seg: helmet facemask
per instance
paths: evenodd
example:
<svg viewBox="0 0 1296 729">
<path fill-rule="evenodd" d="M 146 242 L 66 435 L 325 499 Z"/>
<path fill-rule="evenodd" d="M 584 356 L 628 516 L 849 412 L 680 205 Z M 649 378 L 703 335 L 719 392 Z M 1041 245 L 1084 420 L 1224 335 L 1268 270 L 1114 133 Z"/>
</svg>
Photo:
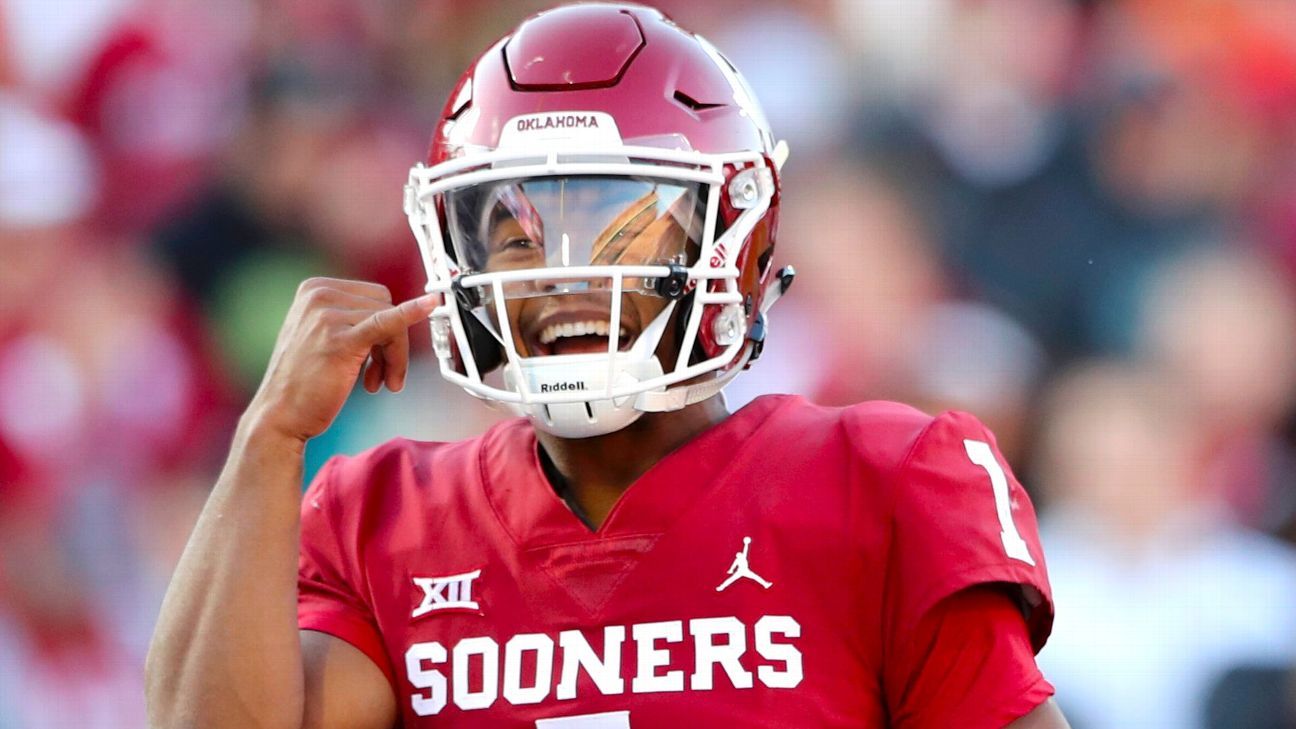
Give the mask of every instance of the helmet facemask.
<svg viewBox="0 0 1296 729">
<path fill-rule="evenodd" d="M 537 427 L 563 437 L 587 437 L 619 430 L 647 411 L 676 410 L 713 394 L 746 363 L 747 310 L 738 287 L 734 256 L 770 203 L 774 189 L 766 159 L 759 154 L 711 155 L 646 147 L 619 146 L 605 154 L 582 148 L 579 153 L 495 151 L 412 170 L 406 205 L 429 272 L 429 291 L 445 295 L 432 317 L 433 342 L 443 375 L 478 397 L 507 404 L 531 418 Z M 479 339 L 485 331 L 502 353 L 502 383 L 485 380 L 491 364 Z M 721 194 L 743 210 L 717 238 Z M 713 344 L 714 356 L 696 356 L 702 321 L 715 331 L 703 333 Z"/>
</svg>

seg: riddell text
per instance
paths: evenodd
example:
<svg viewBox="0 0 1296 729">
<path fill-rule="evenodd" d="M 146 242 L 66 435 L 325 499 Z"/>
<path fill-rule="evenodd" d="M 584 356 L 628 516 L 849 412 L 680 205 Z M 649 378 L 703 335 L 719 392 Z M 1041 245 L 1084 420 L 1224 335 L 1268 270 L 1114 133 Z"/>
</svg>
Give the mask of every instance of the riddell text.
<svg viewBox="0 0 1296 729">
<path fill-rule="evenodd" d="M 542 393 L 584 390 L 588 389 L 583 382 L 560 382 L 552 384 L 540 384 L 540 391 Z"/>
</svg>

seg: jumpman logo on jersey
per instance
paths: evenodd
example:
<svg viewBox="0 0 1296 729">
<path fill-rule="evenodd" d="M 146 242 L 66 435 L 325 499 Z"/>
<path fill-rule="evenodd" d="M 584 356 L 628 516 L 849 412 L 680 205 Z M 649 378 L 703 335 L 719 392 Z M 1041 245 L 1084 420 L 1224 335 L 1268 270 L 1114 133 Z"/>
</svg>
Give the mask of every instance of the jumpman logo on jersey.
<svg viewBox="0 0 1296 729">
<path fill-rule="evenodd" d="M 752 539 L 745 536 L 743 540 L 744 546 L 741 552 L 735 554 L 734 560 L 728 571 L 729 577 L 716 588 L 717 592 L 722 591 L 741 578 L 747 578 L 756 582 L 766 589 L 771 587 L 772 583 L 762 578 L 750 569 L 748 561 L 748 552 Z"/>
</svg>

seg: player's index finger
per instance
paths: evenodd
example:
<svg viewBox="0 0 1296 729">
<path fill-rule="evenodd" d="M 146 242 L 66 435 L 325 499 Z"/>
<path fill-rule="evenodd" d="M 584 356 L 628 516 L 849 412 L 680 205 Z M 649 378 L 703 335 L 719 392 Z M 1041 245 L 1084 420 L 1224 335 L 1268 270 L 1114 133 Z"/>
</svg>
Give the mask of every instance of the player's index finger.
<svg viewBox="0 0 1296 729">
<path fill-rule="evenodd" d="M 376 312 L 356 325 L 352 331 L 353 335 L 369 344 L 383 342 L 403 333 L 411 326 L 427 318 L 436 306 L 438 298 L 434 293 L 407 300 L 396 306 L 385 308 Z"/>
</svg>

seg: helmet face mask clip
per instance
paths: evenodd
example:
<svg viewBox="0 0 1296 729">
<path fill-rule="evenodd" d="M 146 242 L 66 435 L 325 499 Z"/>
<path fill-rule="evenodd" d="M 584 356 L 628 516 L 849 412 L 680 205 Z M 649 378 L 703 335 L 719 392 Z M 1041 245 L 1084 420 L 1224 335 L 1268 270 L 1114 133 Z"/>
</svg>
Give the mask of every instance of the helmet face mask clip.
<svg viewBox="0 0 1296 729">
<path fill-rule="evenodd" d="M 623 428 L 645 412 L 677 409 L 712 396 L 748 363 L 755 345 L 748 338 L 755 312 L 743 303 L 761 299 L 775 230 L 778 196 L 773 139 L 740 79 L 709 45 L 647 8 L 594 5 L 562 8 L 531 18 L 474 64 L 459 85 L 436 132 L 429 159 L 411 170 L 405 205 L 429 278 L 427 291 L 443 295 L 432 316 L 434 350 L 444 376 L 476 396 L 527 415 L 536 427 L 565 438 L 593 437 Z M 519 87 L 509 64 L 512 54 L 552 46 L 557 57 L 572 32 L 606 23 L 639 35 L 643 45 L 616 77 L 585 89 Z M 674 94 L 658 94 L 662 83 L 693 83 L 687 98 L 701 101 L 727 93 L 728 102 L 700 112 L 687 110 Z M 687 72 L 672 80 L 665 68 L 682 65 Z"/>
</svg>

